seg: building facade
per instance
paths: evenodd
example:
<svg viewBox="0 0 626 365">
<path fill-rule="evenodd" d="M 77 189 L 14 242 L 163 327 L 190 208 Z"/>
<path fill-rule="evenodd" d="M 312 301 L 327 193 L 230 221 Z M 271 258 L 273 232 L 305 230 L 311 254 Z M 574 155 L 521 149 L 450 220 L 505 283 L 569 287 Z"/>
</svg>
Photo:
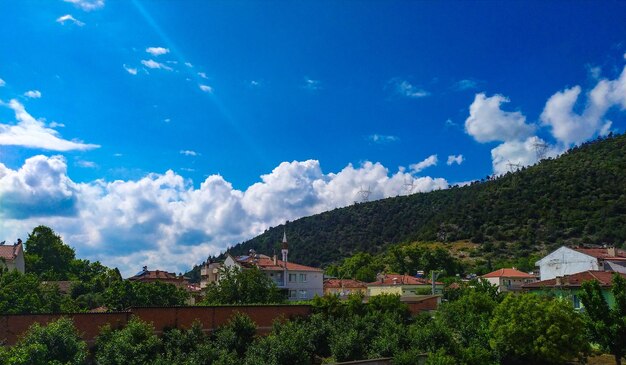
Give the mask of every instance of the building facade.
<svg viewBox="0 0 626 365">
<path fill-rule="evenodd" d="M 4 244 L 0 245 L 0 268 L 11 270 L 16 270 L 22 273 L 25 273 L 25 266 L 23 246 L 21 239 L 18 239 L 17 243 L 12 245 L 8 245 Z"/>
<path fill-rule="evenodd" d="M 523 285 L 532 283 L 536 281 L 536 277 L 535 276 L 518 270 L 514 268 L 503 268 L 484 275 L 481 277 L 483 278 L 493 285 L 497 286 L 499 292 L 516 291 L 521 291 Z"/>
<path fill-rule="evenodd" d="M 403 297 L 428 294 L 432 294 L 433 286 L 431 280 L 406 275 L 394 274 L 383 274 L 379 276 L 377 281 L 367 284 L 367 296 L 373 296 L 383 294 L 397 294 Z M 444 285 L 442 282 L 435 282 L 434 289 L 436 295 L 442 293 Z"/>
<path fill-rule="evenodd" d="M 540 269 L 540 279 L 542 281 L 586 271 L 612 271 L 626 273 L 626 252 L 613 247 L 605 248 L 570 248 L 563 246 L 544 257 L 535 263 Z"/>
<path fill-rule="evenodd" d="M 366 283 L 357 280 L 349 279 L 341 279 L 332 278 L 324 280 L 323 284 L 324 290 L 324 295 L 337 295 L 341 298 L 345 298 L 351 294 L 362 294 L 365 296 L 367 293 L 367 288 Z"/>
</svg>

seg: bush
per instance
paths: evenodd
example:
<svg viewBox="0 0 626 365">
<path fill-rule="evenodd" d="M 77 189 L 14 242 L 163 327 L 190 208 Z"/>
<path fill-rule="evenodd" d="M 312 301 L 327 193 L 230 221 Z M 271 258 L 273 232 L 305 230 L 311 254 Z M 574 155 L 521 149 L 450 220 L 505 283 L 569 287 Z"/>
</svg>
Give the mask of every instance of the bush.
<svg viewBox="0 0 626 365">
<path fill-rule="evenodd" d="M 96 352 L 95 357 L 98 365 L 141 365 L 153 363 L 157 358 L 162 343 L 154 333 L 154 329 L 152 325 L 133 317 L 123 329 L 118 330 L 114 330 L 108 325 L 104 327 L 96 340 Z"/>
</svg>

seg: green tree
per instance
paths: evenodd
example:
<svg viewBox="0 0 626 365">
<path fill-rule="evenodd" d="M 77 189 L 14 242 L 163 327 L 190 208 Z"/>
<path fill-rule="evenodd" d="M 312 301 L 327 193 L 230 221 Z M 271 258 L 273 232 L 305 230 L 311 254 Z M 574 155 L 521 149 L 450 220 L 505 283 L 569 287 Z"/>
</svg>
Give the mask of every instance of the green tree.
<svg viewBox="0 0 626 365">
<path fill-rule="evenodd" d="M 602 294 L 602 289 L 596 280 L 584 282 L 582 286 L 581 300 L 583 304 L 587 325 L 593 341 L 600 345 L 604 350 L 609 352 L 614 355 L 616 364 L 620 365 L 626 352 L 626 280 L 616 272 L 612 279 L 612 286 L 611 290 L 615 300 L 615 305 L 610 307 Z"/>
<path fill-rule="evenodd" d="M 313 354 L 315 349 L 311 335 L 312 330 L 306 321 L 289 321 L 283 322 L 279 320 L 274 323 L 272 331 L 269 335 L 260 338 L 251 345 L 247 351 L 244 363 L 246 365 L 311 365 Z"/>
<path fill-rule="evenodd" d="M 71 271 L 72 263 L 75 259 L 75 253 L 73 249 L 65 244 L 62 240 L 51 228 L 42 225 L 33 229 L 25 243 L 25 263 L 26 271 L 36 274 L 43 280 L 67 280 L 71 279 Z"/>
<path fill-rule="evenodd" d="M 20 339 L 16 345 L 8 350 L 5 355 L 7 365 L 45 365 L 49 364 L 62 365 L 81 365 L 86 363 L 88 353 L 86 344 L 80 337 L 71 320 L 67 318 L 61 318 L 44 326 L 37 323 L 31 326 L 24 336 Z"/>
<path fill-rule="evenodd" d="M 503 364 L 563 364 L 570 360 L 584 356 L 589 346 L 585 335 L 584 324 L 580 315 L 576 313 L 569 302 L 562 300 L 543 298 L 535 295 L 527 294 L 525 295 L 509 295 L 495 308 L 490 325 L 491 338 L 490 344 Z"/>
<path fill-rule="evenodd" d="M 70 298 L 61 295 L 56 285 L 42 285 L 38 278 L 34 275 L 29 273 L 23 274 L 15 270 L 10 271 L 0 272 L 0 314 L 50 313 L 54 313 L 71 311 L 77 309 Z"/>
<path fill-rule="evenodd" d="M 147 283 L 125 280 L 123 281 L 115 281 L 103 292 L 103 300 L 105 305 L 111 310 L 124 310 L 133 306 L 169 306 L 184 305 L 188 297 L 188 293 L 183 289 L 169 283 L 155 282 L 151 283 Z"/>
<path fill-rule="evenodd" d="M 256 331 L 257 327 L 255 322 L 251 320 L 249 316 L 237 312 L 229 321 L 226 325 L 218 329 L 215 334 L 215 341 L 217 346 L 222 349 L 226 349 L 233 352 L 240 358 L 244 356 L 247 349 L 253 341 L 256 335 Z"/>
<path fill-rule="evenodd" d="M 123 329 L 115 330 L 108 325 L 103 328 L 96 340 L 96 346 L 95 357 L 97 365 L 140 365 L 151 364 L 155 362 L 159 354 L 161 346 L 161 341 L 154 333 L 154 328 L 151 324 L 144 322 L 134 316 Z"/>
<path fill-rule="evenodd" d="M 275 283 L 259 269 L 255 267 L 250 269 L 228 268 L 227 267 L 222 269 L 219 283 L 212 283 L 205 289 L 206 295 L 202 304 L 208 305 L 223 304 L 249 304 L 272 303 L 279 303 L 284 301 L 284 296 L 281 295 Z"/>
</svg>

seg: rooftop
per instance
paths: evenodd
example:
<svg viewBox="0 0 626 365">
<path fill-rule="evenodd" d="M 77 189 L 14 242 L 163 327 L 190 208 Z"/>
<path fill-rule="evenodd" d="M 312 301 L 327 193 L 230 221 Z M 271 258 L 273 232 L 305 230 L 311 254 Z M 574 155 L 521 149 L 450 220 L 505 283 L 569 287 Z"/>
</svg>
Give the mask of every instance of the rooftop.
<svg viewBox="0 0 626 365">
<path fill-rule="evenodd" d="M 385 274 L 376 281 L 365 285 L 370 286 L 377 286 L 400 285 L 431 285 L 431 281 L 423 278 L 420 278 L 407 275 L 393 274 Z M 443 282 L 435 282 L 436 285 L 443 285 Z"/>
<path fill-rule="evenodd" d="M 570 287 L 580 287 L 583 282 L 597 280 L 602 287 L 610 287 L 612 283 L 612 277 L 615 272 L 605 271 L 594 271 L 591 270 L 582 272 L 552 279 L 540 281 L 524 285 L 523 288 L 533 289 L 531 288 Z M 626 274 L 619 273 L 622 277 L 626 278 Z"/>
<path fill-rule="evenodd" d="M 357 280 L 349 279 L 336 279 L 326 279 L 323 284 L 324 288 L 366 288 L 366 283 Z"/>
<path fill-rule="evenodd" d="M 620 249 L 612 248 L 573 248 L 574 250 L 596 258 L 601 259 L 611 259 L 626 260 L 626 251 Z"/>
<path fill-rule="evenodd" d="M 235 260 L 243 266 L 248 267 L 257 266 L 260 270 L 275 271 L 282 271 L 285 269 L 295 271 L 308 271 L 323 272 L 321 269 L 284 261 L 272 258 L 268 256 L 260 254 L 252 256 L 247 255 L 234 257 Z"/>
<path fill-rule="evenodd" d="M 509 277 L 514 278 L 535 278 L 535 276 L 518 270 L 514 268 L 503 268 L 498 270 L 491 272 L 482 276 L 484 278 Z"/>
<path fill-rule="evenodd" d="M 14 260 L 15 258 L 22 249 L 22 244 L 20 241 L 20 243 L 13 245 L 12 244 L 6 245 L 0 245 L 0 258 L 4 258 L 6 260 Z"/>
</svg>

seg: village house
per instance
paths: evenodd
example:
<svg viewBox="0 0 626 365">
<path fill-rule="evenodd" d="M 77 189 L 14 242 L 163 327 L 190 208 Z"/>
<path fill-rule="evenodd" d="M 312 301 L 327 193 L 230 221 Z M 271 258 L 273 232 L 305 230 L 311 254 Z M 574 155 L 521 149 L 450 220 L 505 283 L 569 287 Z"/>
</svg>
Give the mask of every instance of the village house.
<svg viewBox="0 0 626 365">
<path fill-rule="evenodd" d="M 239 256 L 233 256 L 228 253 L 222 265 L 226 268 L 235 268 L 244 269 L 253 267 L 257 267 L 271 279 L 280 290 L 284 291 L 289 300 L 308 300 L 323 295 L 323 270 L 307 266 L 294 263 L 288 261 L 288 246 L 286 233 L 284 233 L 281 252 L 283 260 L 279 260 L 276 255 L 272 257 L 257 253 L 252 250 L 249 255 Z"/>
<path fill-rule="evenodd" d="M 359 293 L 365 295 L 367 294 L 367 288 L 366 283 L 357 280 L 349 279 L 344 279 L 331 278 L 324 280 L 323 287 L 324 291 L 324 295 L 337 295 L 341 298 L 345 298 L 351 294 L 357 294 Z"/>
<path fill-rule="evenodd" d="M 536 278 L 535 276 L 518 270 L 515 268 L 503 268 L 484 275 L 481 277 L 483 278 L 493 285 L 497 286 L 499 292 L 520 291 L 523 285 L 535 282 Z"/>
<path fill-rule="evenodd" d="M 135 276 L 128 278 L 128 280 L 142 282 L 146 283 L 159 282 L 172 284 L 178 287 L 187 289 L 188 284 L 188 280 L 182 275 L 178 275 L 166 271 L 158 270 L 154 270 L 152 271 L 148 270 L 147 266 L 144 266 L 141 271 L 136 274 Z"/>
<path fill-rule="evenodd" d="M 598 248 L 570 248 L 563 246 L 544 257 L 535 263 L 540 269 L 540 279 L 542 281 L 586 271 L 610 271 L 626 273 L 626 251 L 618 249 L 614 247 Z"/>
<path fill-rule="evenodd" d="M 23 245 L 21 239 L 18 239 L 16 244 L 10 245 L 6 245 L 3 241 L 0 245 L 0 269 L 16 270 L 22 273 L 25 273 L 25 266 Z"/>
<path fill-rule="evenodd" d="M 602 290 L 602 295 L 609 306 L 615 306 L 615 299 L 611 292 L 612 281 L 614 272 L 589 270 L 578 273 L 556 277 L 551 279 L 539 281 L 524 285 L 523 289 L 528 292 L 543 295 L 547 295 L 565 299 L 570 301 L 575 309 L 581 309 L 582 305 L 580 298 L 581 287 L 583 282 L 597 280 Z M 626 278 L 626 274 L 622 273 L 617 273 L 623 277 Z"/>
<path fill-rule="evenodd" d="M 393 274 L 380 274 L 377 281 L 366 284 L 367 288 L 367 296 L 373 296 L 381 294 L 398 294 L 403 297 L 427 294 L 432 294 L 433 286 L 431 281 L 426 279 L 407 275 Z M 440 282 L 435 282 L 434 288 L 435 294 L 442 293 L 444 284 Z"/>
<path fill-rule="evenodd" d="M 222 267 L 222 263 L 216 262 L 212 262 L 209 258 L 201 265 L 200 280 L 200 288 L 203 289 L 212 283 L 217 283 L 219 280 L 220 271 Z"/>
</svg>

